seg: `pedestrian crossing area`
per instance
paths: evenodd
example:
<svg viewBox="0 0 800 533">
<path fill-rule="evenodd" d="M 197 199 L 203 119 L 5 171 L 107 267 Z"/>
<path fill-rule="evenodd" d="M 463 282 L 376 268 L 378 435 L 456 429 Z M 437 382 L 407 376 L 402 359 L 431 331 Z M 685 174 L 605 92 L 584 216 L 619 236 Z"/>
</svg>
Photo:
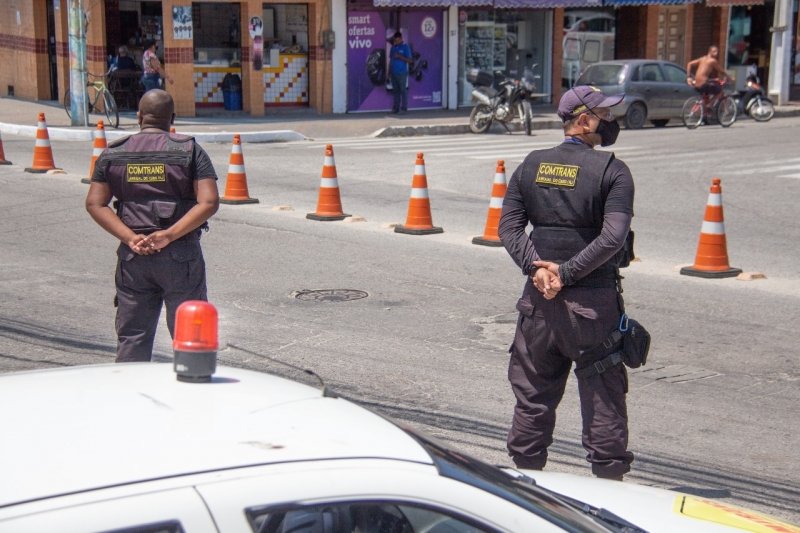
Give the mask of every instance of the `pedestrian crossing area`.
<svg viewBox="0 0 800 533">
<path fill-rule="evenodd" d="M 411 156 L 422 151 L 426 158 L 437 157 L 486 161 L 504 160 L 508 168 L 521 163 L 530 151 L 551 147 L 559 143 L 563 137 L 558 131 L 544 131 L 533 136 L 517 135 L 454 135 L 376 138 L 341 138 L 334 140 L 318 140 L 301 143 L 302 148 L 313 150 L 324 150 L 325 144 L 333 144 L 337 154 L 349 151 L 388 153 Z M 709 151 L 704 142 L 690 149 L 668 149 L 664 146 L 656 147 L 626 143 L 612 147 L 617 157 L 625 161 L 630 167 L 645 170 L 650 166 L 661 166 L 673 162 L 703 161 L 709 159 Z M 780 159 L 769 162 L 758 160 L 743 163 L 738 152 L 732 148 L 729 152 L 716 149 L 713 158 L 719 162 L 718 171 L 721 176 L 752 176 L 794 179 L 800 179 L 800 157 Z"/>
<path fill-rule="evenodd" d="M 371 151 L 404 155 L 423 152 L 427 158 L 435 156 L 461 158 L 481 161 L 502 159 L 509 163 L 521 163 L 530 151 L 554 146 L 561 141 L 562 135 L 555 133 L 531 137 L 519 135 L 497 136 L 453 136 L 447 135 L 432 137 L 396 138 L 368 138 L 338 139 L 334 141 L 314 141 L 304 144 L 307 149 L 322 150 L 326 144 L 333 144 L 337 152 L 346 150 Z M 644 149 L 628 146 L 620 149 L 614 149 L 618 153 L 634 154 Z"/>
</svg>

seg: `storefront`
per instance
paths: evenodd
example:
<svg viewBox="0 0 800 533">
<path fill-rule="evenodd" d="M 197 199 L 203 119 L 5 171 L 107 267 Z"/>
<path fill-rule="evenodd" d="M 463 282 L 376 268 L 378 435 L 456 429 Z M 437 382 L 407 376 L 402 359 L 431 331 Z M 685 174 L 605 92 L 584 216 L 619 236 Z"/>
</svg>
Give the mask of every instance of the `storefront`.
<svg viewBox="0 0 800 533">
<path fill-rule="evenodd" d="M 737 90 L 744 90 L 747 75 L 754 73 L 765 83 L 767 82 L 772 34 L 769 29 L 773 22 L 774 10 L 774 2 L 765 3 L 764 0 L 707 0 L 707 5 L 729 6 L 729 17 L 726 62 L 727 70 L 734 76 Z"/>
<path fill-rule="evenodd" d="M 265 107 L 278 106 L 307 106 L 309 102 L 308 47 L 308 4 L 263 4 L 261 17 L 255 16 L 246 22 L 253 46 L 248 52 L 251 64 L 243 64 L 242 55 L 240 4 L 222 3 L 195 3 L 192 7 L 192 17 L 194 25 L 194 71 L 195 103 L 198 108 L 209 107 L 223 107 L 230 110 L 242 109 L 241 100 L 234 98 L 225 99 L 226 94 L 236 94 L 235 87 L 241 88 L 242 68 L 251 68 L 257 72 L 263 72 L 263 99 Z"/>
<path fill-rule="evenodd" d="M 440 109 L 445 105 L 444 94 L 445 73 L 444 69 L 446 44 L 446 12 L 443 8 L 422 9 L 399 7 L 376 7 L 370 3 L 349 2 L 347 6 L 347 34 L 346 38 L 347 54 L 347 112 L 378 111 L 391 110 L 393 98 L 388 72 L 391 44 L 388 40 L 397 30 L 402 33 L 404 42 L 411 48 L 413 63 L 409 65 L 408 90 L 408 109 Z"/>
<path fill-rule="evenodd" d="M 457 85 L 460 105 L 472 105 L 471 97 L 472 85 L 466 81 L 466 73 L 471 69 L 476 68 L 489 72 L 502 72 L 504 76 L 519 79 L 522 75 L 525 68 L 530 68 L 534 74 L 539 76 L 537 92 L 550 92 L 549 84 L 551 60 L 550 36 L 552 35 L 552 10 L 538 9 L 512 9 L 500 8 L 500 2 L 496 2 L 496 7 L 485 7 L 463 8 L 459 10 L 458 50 L 459 64 Z"/>
<path fill-rule="evenodd" d="M 798 0 L 794 0 L 793 3 L 793 44 L 791 56 L 790 67 L 789 99 L 793 101 L 800 101 L 800 19 L 798 5 Z"/>
</svg>

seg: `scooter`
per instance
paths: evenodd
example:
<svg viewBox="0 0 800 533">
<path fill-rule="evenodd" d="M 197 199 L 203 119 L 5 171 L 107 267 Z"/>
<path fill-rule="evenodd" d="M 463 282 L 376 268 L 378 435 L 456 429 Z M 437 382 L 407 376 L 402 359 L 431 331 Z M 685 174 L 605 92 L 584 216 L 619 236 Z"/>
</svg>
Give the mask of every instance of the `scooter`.
<svg viewBox="0 0 800 533">
<path fill-rule="evenodd" d="M 766 95 L 761 85 L 758 76 L 752 74 L 747 77 L 746 84 L 746 89 L 737 93 L 736 97 L 739 113 L 747 115 L 757 121 L 762 122 L 769 121 L 774 115 L 774 107 L 773 103 Z"/>
</svg>

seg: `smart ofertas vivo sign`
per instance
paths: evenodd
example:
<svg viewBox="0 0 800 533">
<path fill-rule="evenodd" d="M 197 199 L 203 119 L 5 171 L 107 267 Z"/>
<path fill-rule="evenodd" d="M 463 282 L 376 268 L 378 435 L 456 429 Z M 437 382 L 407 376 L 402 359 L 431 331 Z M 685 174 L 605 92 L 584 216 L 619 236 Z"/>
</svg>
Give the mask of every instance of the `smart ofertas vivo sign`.
<svg viewBox="0 0 800 533">
<path fill-rule="evenodd" d="M 443 12 L 439 10 L 420 10 L 402 13 L 375 11 L 349 11 L 347 19 L 348 111 L 389 111 L 392 106 L 392 95 L 388 80 L 388 58 L 391 44 L 386 40 L 398 30 L 402 32 L 405 41 L 411 48 L 414 62 L 409 66 L 408 89 L 408 109 L 442 108 L 442 96 Z"/>
</svg>

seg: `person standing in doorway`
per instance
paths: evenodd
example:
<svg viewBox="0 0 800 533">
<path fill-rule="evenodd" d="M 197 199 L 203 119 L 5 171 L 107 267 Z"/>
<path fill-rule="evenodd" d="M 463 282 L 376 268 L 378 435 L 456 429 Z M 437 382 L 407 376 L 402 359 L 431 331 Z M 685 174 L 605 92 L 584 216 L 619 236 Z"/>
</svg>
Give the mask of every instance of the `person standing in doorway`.
<svg viewBox="0 0 800 533">
<path fill-rule="evenodd" d="M 174 80 L 164 72 L 163 67 L 157 55 L 157 46 L 155 41 L 150 40 L 145 43 L 145 50 L 143 56 L 143 76 L 141 81 L 145 88 L 145 92 L 154 89 L 161 88 L 161 77 L 165 78 L 170 84 L 174 84 Z"/>
<path fill-rule="evenodd" d="M 409 65 L 413 62 L 411 49 L 407 44 L 403 42 L 403 37 L 401 31 L 396 31 L 391 39 L 392 45 L 390 52 L 390 78 L 392 86 L 393 96 L 393 103 L 392 114 L 405 114 L 408 106 L 407 85 L 409 69 Z"/>
</svg>

